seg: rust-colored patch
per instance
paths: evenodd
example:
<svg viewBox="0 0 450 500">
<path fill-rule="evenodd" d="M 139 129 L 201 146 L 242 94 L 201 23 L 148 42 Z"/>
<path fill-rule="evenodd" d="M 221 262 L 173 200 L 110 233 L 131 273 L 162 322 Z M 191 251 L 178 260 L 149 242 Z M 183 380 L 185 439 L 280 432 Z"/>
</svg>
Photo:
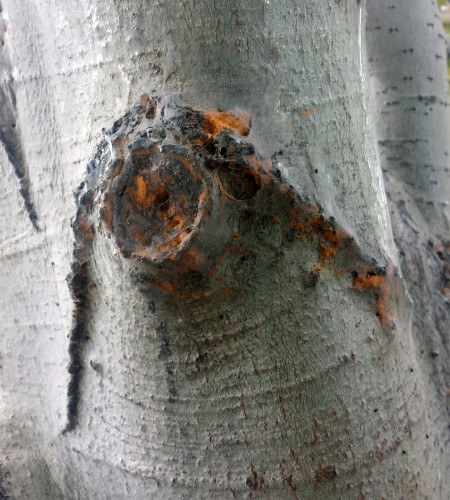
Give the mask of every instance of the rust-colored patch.
<svg viewBox="0 0 450 500">
<path fill-rule="evenodd" d="M 264 483 L 264 478 L 259 475 L 257 471 L 256 467 L 252 462 L 251 465 L 251 476 L 247 478 L 246 483 L 248 487 L 255 491 L 261 489 Z"/>
<path fill-rule="evenodd" d="M 135 205 L 137 205 L 145 212 L 149 211 L 151 207 L 158 207 L 158 212 L 161 218 L 165 219 L 172 214 L 172 207 L 173 203 L 165 185 L 163 184 L 162 179 L 155 179 L 159 182 L 154 186 L 152 190 L 149 189 L 149 179 L 142 175 L 138 175 L 133 179 L 137 188 L 129 187 L 127 188 L 127 192 Z"/>
<path fill-rule="evenodd" d="M 243 246 L 239 244 L 235 243 L 231 243 L 228 247 L 228 251 L 231 253 L 241 255 L 243 255 L 249 251 Z"/>
<path fill-rule="evenodd" d="M 192 155 L 185 150 L 174 145 L 164 147 L 152 145 L 148 148 L 133 148 L 125 161 L 120 173 L 114 177 L 105 193 L 104 202 L 104 221 L 107 228 L 114 230 L 118 245 L 124 255 L 128 258 L 133 255 L 146 260 L 160 261 L 165 259 L 174 262 L 201 219 L 204 204 L 209 200 L 205 182 Z M 187 258 L 193 262 L 192 255 Z"/>
<path fill-rule="evenodd" d="M 117 177 L 117 175 L 119 175 L 123 167 L 124 162 L 123 159 L 116 160 L 113 172 L 113 177 Z"/>
<path fill-rule="evenodd" d="M 167 226 L 172 229 L 173 228 L 177 228 L 182 227 L 184 226 L 186 222 L 185 217 L 181 214 L 177 214 L 175 215 L 171 216 L 167 223 Z"/>
<path fill-rule="evenodd" d="M 265 160 L 260 158 L 255 154 L 248 154 L 241 157 L 252 167 L 253 167 L 258 176 L 261 180 L 263 185 L 267 185 L 274 182 L 274 173 L 272 169 L 272 161 L 269 159 Z"/>
<path fill-rule="evenodd" d="M 200 193 L 199 198 L 199 203 L 201 204 L 205 203 L 208 198 L 208 196 L 206 192 L 204 191 Z"/>
<path fill-rule="evenodd" d="M 321 467 L 320 467 L 318 471 L 316 473 L 315 480 L 318 482 L 327 482 L 335 480 L 337 476 L 335 466 L 331 465 L 326 465 Z"/>
<path fill-rule="evenodd" d="M 376 295 L 376 305 L 377 315 L 381 323 L 384 324 L 391 322 L 393 318 L 390 313 L 390 290 L 385 276 L 377 275 L 372 272 L 368 272 L 360 274 L 356 274 L 353 281 L 353 287 L 360 291 L 374 290 Z"/>
<path fill-rule="evenodd" d="M 227 129 L 238 133 L 243 136 L 247 136 L 249 134 L 251 126 L 251 120 L 250 113 L 242 111 L 233 111 L 229 112 L 207 112 L 204 116 L 204 131 L 209 136 L 217 136 L 222 130 Z"/>
<path fill-rule="evenodd" d="M 152 285 L 162 290 L 168 294 L 179 299 L 187 300 L 192 299 L 199 299 L 204 298 L 205 294 L 205 290 L 190 290 L 184 289 L 181 284 L 166 280 L 154 280 Z"/>
<path fill-rule="evenodd" d="M 221 262 L 224 258 L 226 254 L 223 254 L 217 258 L 218 261 L 214 264 L 208 272 L 209 277 L 213 277 L 220 269 L 221 265 Z"/>
<path fill-rule="evenodd" d="M 289 487 L 294 494 L 296 493 L 298 488 L 296 483 L 294 479 L 292 474 L 290 474 L 290 475 L 286 477 L 286 481 Z"/>
<path fill-rule="evenodd" d="M 335 244 L 331 245 L 331 246 L 324 243 L 319 243 L 319 249 L 318 247 L 320 261 L 322 265 L 322 266 L 326 266 L 329 259 L 335 256 L 338 250 L 339 246 L 339 241 Z"/>
<path fill-rule="evenodd" d="M 310 116 L 312 113 L 313 115 L 314 109 L 311 107 L 307 107 L 309 108 L 304 108 L 299 111 L 300 116 L 305 117 Z"/>
<path fill-rule="evenodd" d="M 305 221 L 295 223 L 294 227 L 297 234 L 297 238 L 301 239 L 310 235 L 315 235 L 326 241 L 319 242 L 318 247 L 319 260 L 322 267 L 326 267 L 330 260 L 337 254 L 342 242 L 349 239 L 349 234 L 344 230 L 336 230 L 334 226 L 319 213 L 314 215 Z"/>
<path fill-rule="evenodd" d="M 115 138 L 114 138 L 111 143 L 112 148 L 113 152 L 113 157 L 122 159 L 126 157 L 127 155 L 127 150 L 128 142 L 126 138 L 127 137 L 120 136 Z"/>
<path fill-rule="evenodd" d="M 222 287 L 216 292 L 216 296 L 219 298 L 220 297 L 230 297 L 236 295 L 237 291 L 235 288 L 229 287 Z"/>
<path fill-rule="evenodd" d="M 176 288 L 174 284 L 170 282 L 163 280 L 155 280 L 154 283 L 157 287 L 158 286 L 165 291 L 169 293 L 174 292 Z"/>
<path fill-rule="evenodd" d="M 127 191 L 130 197 L 135 204 L 139 205 L 142 209 L 146 211 L 149 209 L 151 202 L 151 198 L 147 191 L 147 180 L 141 175 L 137 175 L 134 179 L 135 184 L 137 188 L 128 187 Z"/>
<path fill-rule="evenodd" d="M 287 471 L 286 470 L 286 463 L 285 459 L 282 459 L 281 463 L 279 465 L 280 470 L 280 474 L 284 483 L 289 487 L 291 497 L 297 500 L 298 500 L 297 492 L 298 488 L 297 484 L 292 474 Z M 298 459 L 296 462 L 298 466 Z M 292 453 L 292 448 L 291 451 Z"/>
<path fill-rule="evenodd" d="M 130 234 L 136 242 L 138 242 L 141 247 L 145 246 L 146 242 L 146 235 L 142 232 L 140 227 L 138 225 L 134 224 L 129 224 L 128 226 L 128 230 Z"/>
<path fill-rule="evenodd" d="M 189 269 L 200 269 L 203 265 L 205 261 L 205 257 L 204 253 L 194 246 L 187 249 L 184 255 L 183 261 L 187 265 Z"/>
<path fill-rule="evenodd" d="M 101 217 L 104 224 L 106 228 L 109 233 L 113 233 L 114 228 L 113 225 L 113 216 L 111 206 L 111 197 L 110 192 L 106 193 L 103 202 L 101 212 Z"/>
<path fill-rule="evenodd" d="M 81 233 L 83 238 L 88 241 L 93 239 L 94 232 L 92 223 L 87 219 L 85 218 L 80 218 L 78 222 L 78 228 Z"/>
</svg>

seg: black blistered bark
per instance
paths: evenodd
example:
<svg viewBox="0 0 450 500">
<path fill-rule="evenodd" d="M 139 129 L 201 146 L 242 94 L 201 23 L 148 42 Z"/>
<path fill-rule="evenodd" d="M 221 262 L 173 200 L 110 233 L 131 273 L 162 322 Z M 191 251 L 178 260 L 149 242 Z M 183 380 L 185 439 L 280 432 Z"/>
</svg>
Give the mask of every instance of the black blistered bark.
<svg viewBox="0 0 450 500">
<path fill-rule="evenodd" d="M 80 401 L 81 381 L 84 368 L 83 359 L 83 348 L 89 336 L 88 329 L 90 298 L 90 288 L 92 284 L 89 268 L 94 230 L 91 220 L 93 204 L 94 185 L 97 181 L 99 169 L 105 152 L 106 144 L 104 141 L 99 147 L 97 154 L 88 165 L 86 179 L 79 187 L 75 193 L 75 197 L 78 208 L 72 224 L 74 235 L 73 257 L 70 274 L 67 278 L 71 295 L 74 305 L 71 331 L 69 341 L 69 365 L 68 369 L 70 376 L 67 397 L 67 422 L 64 432 L 71 431 L 77 427 Z"/>
</svg>

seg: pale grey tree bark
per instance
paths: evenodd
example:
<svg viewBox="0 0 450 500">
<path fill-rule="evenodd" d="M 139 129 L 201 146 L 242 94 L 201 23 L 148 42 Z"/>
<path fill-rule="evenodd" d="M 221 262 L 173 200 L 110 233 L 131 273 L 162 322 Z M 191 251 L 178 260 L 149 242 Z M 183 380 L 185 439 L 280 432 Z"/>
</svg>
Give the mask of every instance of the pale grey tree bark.
<svg viewBox="0 0 450 500">
<path fill-rule="evenodd" d="M 285 0 L 144 2 L 140 0 L 24 1 L 1 0 L 0 162 L 4 189 L 0 202 L 0 295 L 1 371 L 0 498 L 152 498 L 448 498 L 449 486 L 448 432 L 449 350 L 448 108 L 445 75 L 445 41 L 433 2 L 330 0 L 319 2 Z"/>
</svg>

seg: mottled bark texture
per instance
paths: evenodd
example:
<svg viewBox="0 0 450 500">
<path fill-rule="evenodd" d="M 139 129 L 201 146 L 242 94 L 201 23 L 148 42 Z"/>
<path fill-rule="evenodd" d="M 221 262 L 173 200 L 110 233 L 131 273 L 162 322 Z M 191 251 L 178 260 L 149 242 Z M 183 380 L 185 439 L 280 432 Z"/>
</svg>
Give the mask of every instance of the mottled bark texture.
<svg viewBox="0 0 450 500">
<path fill-rule="evenodd" d="M 371 105 L 379 112 L 380 101 L 370 102 L 365 48 L 364 3 L 355 0 L 299 1 L 141 1 L 43 2 L 2 0 L 0 32 L 3 42 L 2 104 L 1 135 L 4 145 L 0 160 L 5 186 L 0 215 L 2 373 L 0 451 L 0 496 L 20 499 L 297 498 L 305 499 L 408 498 L 445 499 L 449 490 L 442 390 L 447 372 L 422 326 L 441 310 L 440 351 L 446 344 L 448 314 L 441 293 L 436 308 L 422 300 L 406 252 L 399 267 L 377 152 L 377 138 L 383 147 L 383 123 L 372 126 Z M 403 213 L 430 217 L 416 187 L 403 205 L 390 204 L 399 245 L 412 245 Z M 423 192 L 444 225 L 444 193 L 431 187 Z M 420 271 L 436 298 L 437 262 L 431 256 Z M 382 68 L 384 48 L 369 36 L 371 71 Z M 446 246 L 422 232 L 432 243 L 444 266 Z M 442 146 L 443 137 L 436 137 L 423 121 L 423 137 Z M 430 77 L 439 79 L 439 67 L 430 68 Z M 26 175 L 17 174 L 18 157 Z M 71 195 L 77 185 L 75 208 Z"/>
</svg>

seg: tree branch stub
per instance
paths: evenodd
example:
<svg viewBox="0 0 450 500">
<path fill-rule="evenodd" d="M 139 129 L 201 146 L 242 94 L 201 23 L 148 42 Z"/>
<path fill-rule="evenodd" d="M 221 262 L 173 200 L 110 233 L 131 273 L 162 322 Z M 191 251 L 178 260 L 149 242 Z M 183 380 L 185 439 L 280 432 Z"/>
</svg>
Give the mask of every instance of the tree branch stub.
<svg viewBox="0 0 450 500">
<path fill-rule="evenodd" d="M 301 199 L 291 186 L 283 182 L 279 173 L 270 160 L 260 158 L 252 144 L 246 140 L 251 128 L 250 114 L 242 110 L 214 111 L 177 106 L 172 100 L 143 96 L 140 103 L 127 113 L 117 129 L 113 128 L 107 135 L 112 149 L 111 162 L 100 176 L 100 190 L 103 194 L 102 211 L 103 224 L 114 238 L 120 251 L 140 277 L 141 287 L 159 289 L 184 299 L 204 297 L 225 285 L 224 269 L 232 267 L 232 262 L 245 256 L 257 256 L 269 251 L 275 252 L 284 244 L 306 238 L 317 238 L 318 261 L 316 270 L 324 268 L 340 250 L 356 246 L 349 234 L 332 219 L 326 219 L 319 205 Z M 359 263 L 353 259 L 351 272 L 363 273 L 368 266 L 360 256 Z"/>
</svg>

